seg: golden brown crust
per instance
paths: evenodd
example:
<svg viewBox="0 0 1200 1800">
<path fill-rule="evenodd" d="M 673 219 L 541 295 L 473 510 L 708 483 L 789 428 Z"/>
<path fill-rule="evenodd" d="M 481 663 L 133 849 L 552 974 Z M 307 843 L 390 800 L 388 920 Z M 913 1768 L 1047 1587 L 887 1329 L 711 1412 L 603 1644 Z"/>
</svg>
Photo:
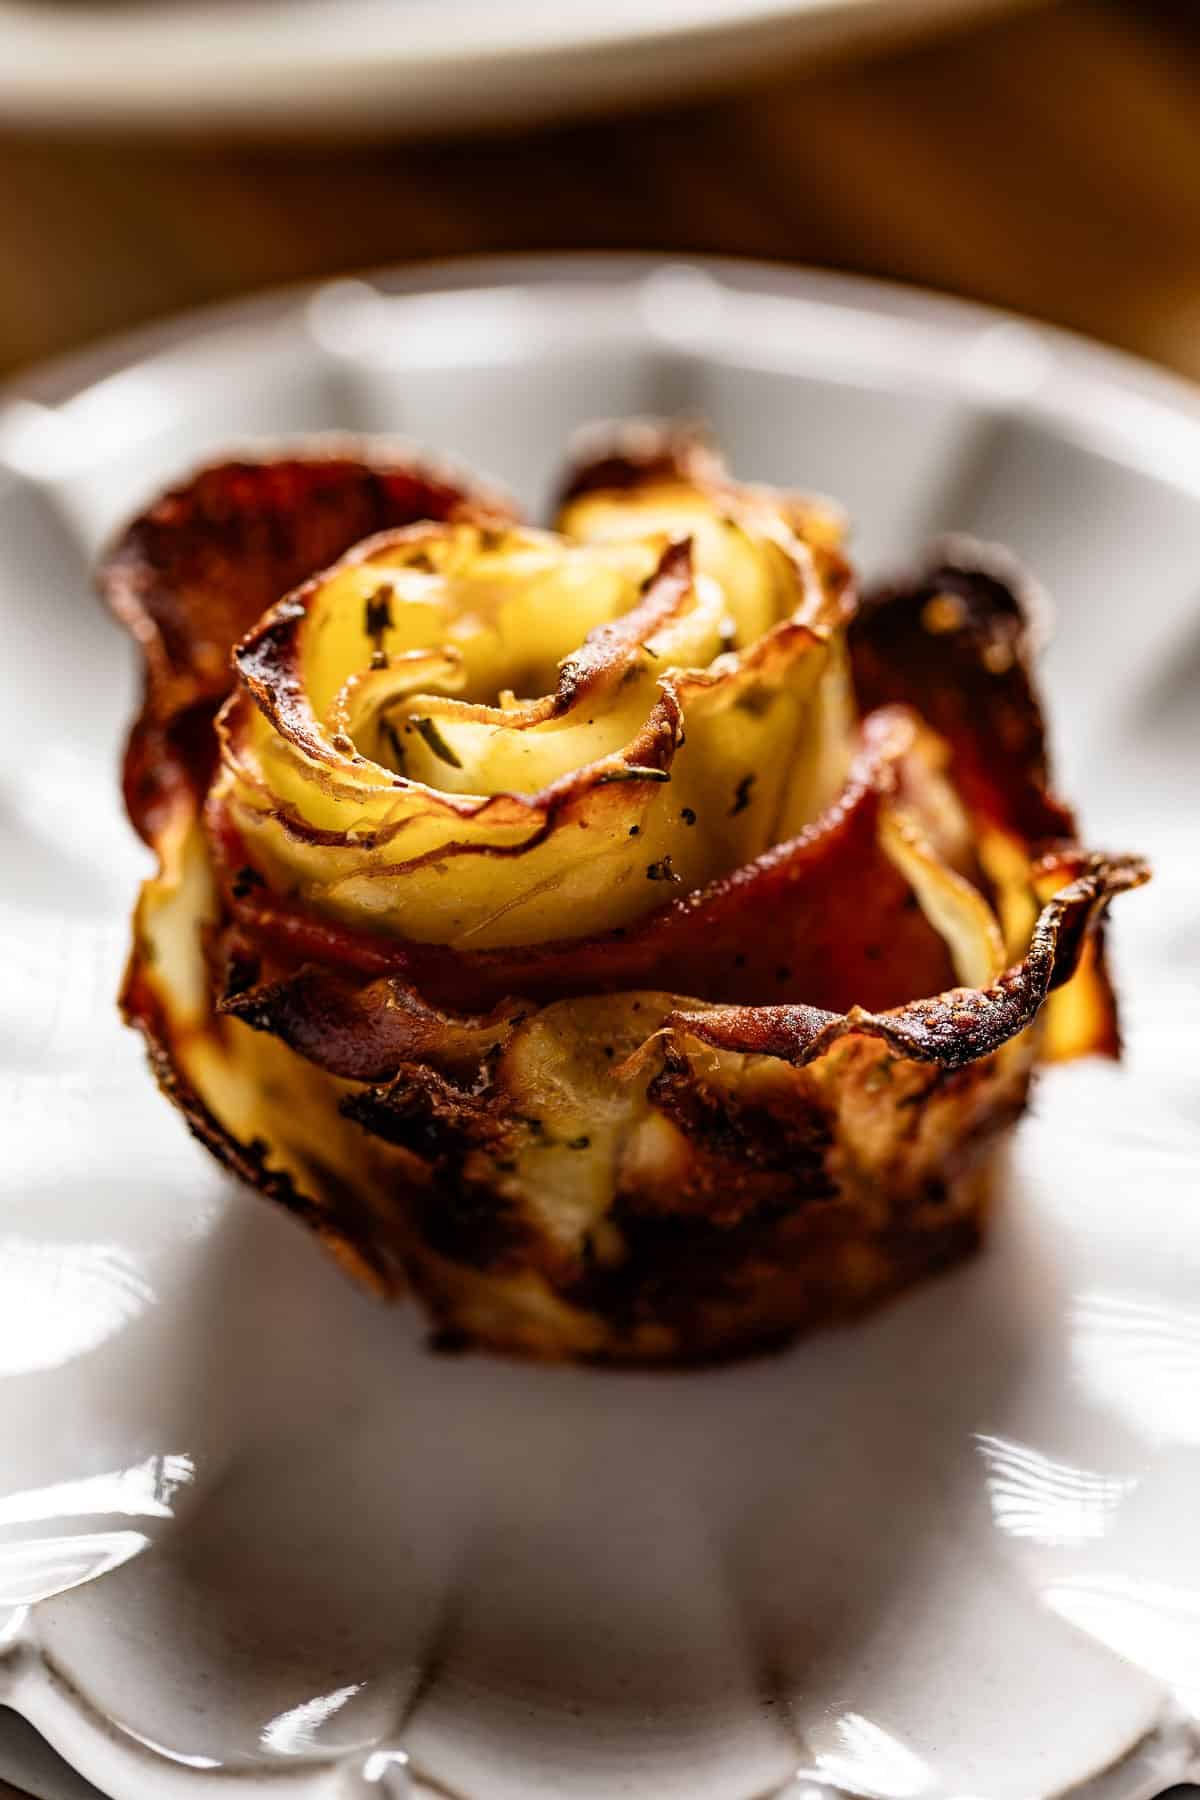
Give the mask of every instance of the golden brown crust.
<svg viewBox="0 0 1200 1800">
<path fill-rule="evenodd" d="M 800 678 L 836 723 L 836 645 L 854 605 L 836 514 L 819 503 L 737 487 L 696 435 L 640 428 L 575 467 L 564 522 L 608 532 L 623 503 L 707 512 L 749 558 L 748 617 L 766 605 L 754 556 L 790 610 L 713 671 L 663 669 L 632 738 L 533 792 L 440 789 L 382 772 L 309 704 L 308 622 L 338 576 L 315 571 L 373 532 L 339 569 L 359 570 L 425 540 L 444 549 L 447 518 L 482 518 L 492 551 L 509 540 L 491 498 L 400 464 L 301 460 L 210 469 L 130 528 L 104 574 L 104 591 L 147 651 L 147 702 L 130 747 L 130 812 L 161 858 L 140 902 L 123 1005 L 145 1036 L 162 1086 L 225 1165 L 312 1226 L 343 1263 L 380 1292 L 420 1291 L 444 1339 L 543 1356 L 626 1362 L 706 1361 L 766 1346 L 861 1309 L 965 1252 L 983 1228 L 988 1148 L 1021 1111 L 1044 1035 L 1061 1051 L 1116 1046 L 1101 930 L 1109 900 L 1147 878 L 1138 859 L 1095 857 L 1071 844 L 1073 817 L 1052 794 L 1020 580 L 974 554 L 941 549 L 912 578 L 873 595 L 849 635 L 863 718 L 847 775 L 793 831 L 677 890 L 661 842 L 642 868 L 638 907 L 617 929 L 580 930 L 564 905 L 559 930 L 488 944 L 415 936 L 304 890 L 303 873 L 333 854 L 400 897 L 418 870 L 452 881 L 457 858 L 483 855 L 511 886 L 537 846 L 631 838 L 652 814 L 670 846 L 697 829 L 697 806 L 672 802 L 691 708 L 715 702 L 746 731 Z M 441 702 L 448 728 L 531 731 L 596 720 L 646 668 L 646 639 L 690 616 L 710 578 L 702 536 L 655 553 L 645 591 L 563 664 L 556 687 L 538 702 Z M 711 793 L 719 839 L 752 803 L 752 770 Z M 223 778 L 211 792 L 214 712 L 232 677 L 225 659 L 238 639 L 239 687 L 225 709 Z M 412 817 L 485 834 L 402 855 Z M 304 806 L 272 788 L 275 744 L 313 786 Z M 368 632 L 372 669 L 387 664 L 381 610 Z M 264 860 L 255 822 L 266 818 L 284 862 Z M 381 779 L 405 804 L 367 817 Z"/>
<path fill-rule="evenodd" d="M 143 952 L 136 944 L 122 984 L 120 1000 L 123 1016 L 143 1037 L 150 1066 L 161 1092 L 180 1112 L 192 1134 L 228 1172 L 282 1207 L 315 1232 L 347 1272 L 380 1294 L 399 1292 L 398 1271 L 392 1263 L 375 1264 L 369 1237 L 358 1227 L 356 1206 L 345 1204 L 349 1190 L 335 1181 L 332 1170 L 324 1193 L 319 1199 L 301 1187 L 291 1173 L 270 1163 L 274 1149 L 262 1135 L 240 1140 L 220 1119 L 184 1072 L 190 1060 L 185 1035 L 179 1032 L 151 982 Z M 203 1027 L 204 1035 L 219 1040 L 221 1028 L 215 1017 Z"/>
</svg>

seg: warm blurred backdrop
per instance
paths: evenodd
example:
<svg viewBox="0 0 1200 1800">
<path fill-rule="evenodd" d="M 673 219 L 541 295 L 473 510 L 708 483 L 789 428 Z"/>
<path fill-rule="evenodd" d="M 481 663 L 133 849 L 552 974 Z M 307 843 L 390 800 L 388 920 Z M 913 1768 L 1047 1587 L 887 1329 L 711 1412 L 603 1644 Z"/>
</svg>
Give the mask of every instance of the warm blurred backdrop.
<svg viewBox="0 0 1200 1800">
<path fill-rule="evenodd" d="M 135 140 L 0 131 L 0 374 L 153 316 L 255 288 L 386 263 L 481 251 L 605 247 L 729 253 L 833 266 L 934 286 L 1072 326 L 1200 376 L 1200 7 L 1195 0 L 1066 0 L 1063 4 L 1019 12 L 854 64 L 785 72 L 733 95 L 627 117 L 445 143 L 294 146 Z"/>
</svg>

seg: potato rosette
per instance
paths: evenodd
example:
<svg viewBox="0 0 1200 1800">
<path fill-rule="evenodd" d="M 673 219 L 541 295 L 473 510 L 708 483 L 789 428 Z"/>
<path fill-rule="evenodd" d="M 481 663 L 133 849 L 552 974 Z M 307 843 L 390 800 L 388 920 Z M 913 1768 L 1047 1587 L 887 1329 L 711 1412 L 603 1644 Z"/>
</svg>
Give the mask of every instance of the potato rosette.
<svg viewBox="0 0 1200 1800">
<path fill-rule="evenodd" d="M 1038 1058 L 1118 1049 L 1101 933 L 1109 900 L 1147 877 L 1141 861 L 1083 851 L 1069 809 L 1051 793 L 1043 726 L 1030 672 L 1032 590 L 999 554 L 948 540 L 899 581 L 858 599 L 839 512 L 826 502 L 736 483 L 696 434 L 641 425 L 594 442 L 569 473 L 553 531 L 525 525 L 501 496 L 458 474 L 362 447 L 206 470 L 133 523 L 104 565 L 102 587 L 146 656 L 145 702 L 126 755 L 130 815 L 159 860 L 139 899 L 123 1005 L 190 1126 L 230 1168 L 311 1225 L 343 1264 L 385 1296 L 415 1288 L 447 1343 L 614 1362 L 700 1361 L 759 1348 L 860 1310 L 974 1246 L 985 1222 L 989 1150 L 1022 1110 Z"/>
</svg>

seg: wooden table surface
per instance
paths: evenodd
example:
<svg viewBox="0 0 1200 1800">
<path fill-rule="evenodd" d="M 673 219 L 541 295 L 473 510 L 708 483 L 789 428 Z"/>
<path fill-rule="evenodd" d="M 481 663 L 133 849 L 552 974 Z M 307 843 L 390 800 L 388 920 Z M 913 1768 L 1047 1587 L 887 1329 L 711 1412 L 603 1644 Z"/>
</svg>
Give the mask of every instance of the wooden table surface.
<svg viewBox="0 0 1200 1800">
<path fill-rule="evenodd" d="M 885 57 L 806 76 L 794 70 L 740 95 L 649 115 L 451 144 L 323 148 L 172 144 L 0 134 L 0 374 L 159 314 L 271 284 L 431 256 L 526 249 L 615 248 L 731 253 L 832 266 L 926 284 L 1065 324 L 1151 356 L 1200 378 L 1200 0 L 1070 0 Z"/>
<path fill-rule="evenodd" d="M 1095 334 L 1200 376 L 1200 0 L 1067 0 L 866 62 L 810 74 L 783 72 L 767 86 L 669 111 L 452 144 L 333 147 L 190 145 L 0 134 L 0 373 L 161 313 L 257 287 L 378 264 L 460 252 L 601 247 L 740 253 L 882 274 L 1001 304 Z"/>
</svg>

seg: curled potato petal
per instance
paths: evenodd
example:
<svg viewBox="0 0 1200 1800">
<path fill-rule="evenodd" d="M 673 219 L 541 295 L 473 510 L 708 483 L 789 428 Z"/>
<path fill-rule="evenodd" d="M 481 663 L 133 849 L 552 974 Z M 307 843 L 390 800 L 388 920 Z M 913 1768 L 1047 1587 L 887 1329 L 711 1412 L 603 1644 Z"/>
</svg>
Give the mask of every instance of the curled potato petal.
<svg viewBox="0 0 1200 1800">
<path fill-rule="evenodd" d="M 842 1016 L 823 1015 L 812 1007 L 718 1008 L 706 1013 L 681 1012 L 667 1020 L 669 1028 L 691 1034 L 716 1047 L 804 1062 L 824 1054 L 838 1038 L 853 1032 L 881 1039 L 896 1055 L 957 1069 L 985 1057 L 1032 1024 L 1049 994 L 1075 977 L 1084 949 L 1113 896 L 1144 884 L 1149 877 L 1148 867 L 1138 858 L 1095 856 L 1085 869 L 1047 903 L 1037 919 L 1028 952 L 1020 962 L 983 988 L 959 987 L 881 1014 L 856 1006 Z"/>
<path fill-rule="evenodd" d="M 870 592 L 848 632 L 856 692 L 865 706 L 898 703 L 911 704 L 947 743 L 954 785 L 972 815 L 980 868 L 994 889 L 1008 954 L 1015 958 L 1029 939 L 1039 905 L 1079 871 L 1075 815 L 1052 790 L 1046 729 L 1031 670 L 1036 638 L 1047 631 L 1048 600 L 1006 551 L 954 536 L 933 544 L 909 573 Z M 1070 988 L 1049 995 L 1045 1022 L 1045 1056 L 1055 1060 L 1092 1053 L 1117 1055 L 1120 1040 L 1116 999 L 1104 960 L 1101 920 Z M 1041 863 L 1031 880 L 1030 860 Z"/>
<path fill-rule="evenodd" d="M 224 465 L 169 497 L 129 531 L 103 580 L 148 653 L 146 707 L 132 738 L 127 795 L 160 860 L 139 901 L 123 1004 L 190 1125 L 233 1170 L 304 1220 L 351 1271 L 386 1295 L 414 1285 L 446 1338 L 546 1356 L 653 1362 L 729 1356 L 855 1312 L 970 1249 L 986 1216 L 988 1146 L 1020 1114 L 1039 1057 L 1117 1047 L 1101 934 L 1109 901 L 1147 878 L 1142 862 L 1086 853 L 1050 783 L 1023 580 L 1005 563 L 955 543 L 857 609 L 840 516 L 828 503 L 736 484 L 696 434 L 643 426 L 592 446 L 569 473 L 555 533 L 520 526 L 483 492 L 392 463 L 378 478 L 362 464 Z"/>
<path fill-rule="evenodd" d="M 165 494 L 118 538 L 103 561 L 100 578 L 103 597 L 139 645 L 145 672 L 143 704 L 127 749 L 123 787 L 131 819 L 150 843 L 160 824 L 157 816 L 190 780 L 208 783 L 215 759 L 213 712 L 233 684 L 229 649 L 280 595 L 368 534 L 385 528 L 477 510 L 494 518 L 511 516 L 506 499 L 447 468 L 422 463 L 384 446 L 368 454 L 353 440 L 337 441 L 277 459 L 219 463 Z"/>
<path fill-rule="evenodd" d="M 830 799 L 844 772 L 845 671 L 839 601 L 826 596 L 801 545 L 763 505 L 763 526 L 743 533 L 747 565 L 770 569 L 770 605 L 749 641 L 729 618 L 730 590 L 706 567 L 703 541 L 632 521 L 599 544 L 513 527 L 431 525 L 376 538 L 272 610 L 236 650 L 242 687 L 222 716 L 223 770 L 214 790 L 255 865 L 318 912 L 416 940 L 482 947 L 542 942 L 566 916 L 580 933 L 624 926 L 653 909 L 663 887 L 691 890 L 763 852 L 783 829 L 798 828 Z"/>
</svg>

